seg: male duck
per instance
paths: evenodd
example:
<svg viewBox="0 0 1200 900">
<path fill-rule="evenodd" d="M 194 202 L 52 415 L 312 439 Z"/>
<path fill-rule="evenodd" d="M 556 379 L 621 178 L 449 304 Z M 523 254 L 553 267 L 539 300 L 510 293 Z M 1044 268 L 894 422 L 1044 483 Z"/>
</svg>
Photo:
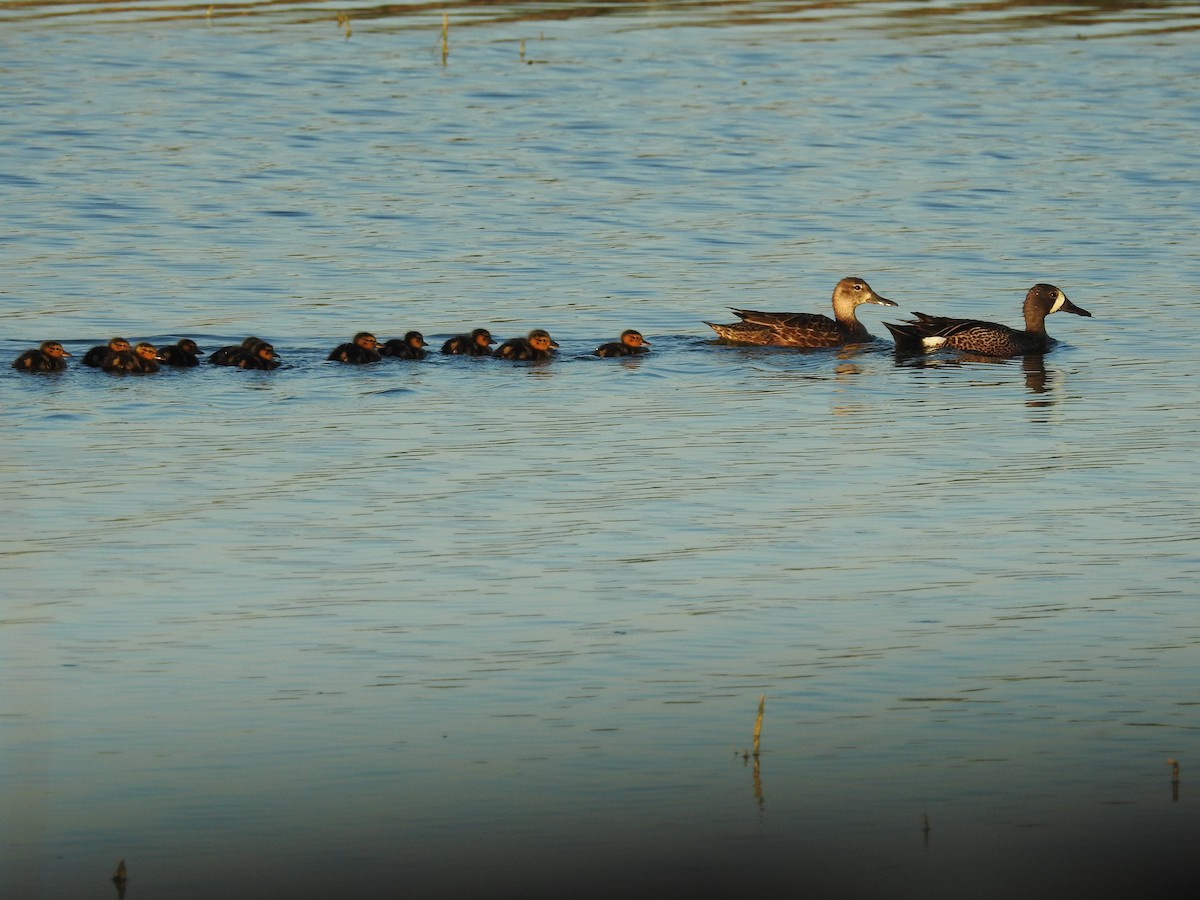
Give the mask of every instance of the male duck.
<svg viewBox="0 0 1200 900">
<path fill-rule="evenodd" d="M 1091 318 L 1091 313 L 1073 304 L 1058 287 L 1040 282 L 1028 290 L 1023 307 L 1026 330 L 1017 330 L 1001 324 L 984 321 L 933 316 L 914 311 L 915 319 L 904 323 L 884 323 L 894 336 L 898 350 L 928 350 L 944 347 L 1000 358 L 1043 353 L 1056 343 L 1046 332 L 1045 320 L 1048 315 L 1061 311 Z"/>
<path fill-rule="evenodd" d="M 605 358 L 630 356 L 649 352 L 650 342 L 646 341 L 641 333 L 635 330 L 630 329 L 622 332 L 619 341 L 601 344 L 594 352 L 596 356 Z"/>
<path fill-rule="evenodd" d="M 740 309 L 732 309 L 743 321 L 726 325 L 707 323 L 722 340 L 745 344 L 807 348 L 826 348 L 874 340 L 872 336 L 856 318 L 856 306 L 866 303 L 895 307 L 896 303 L 875 293 L 865 280 L 852 276 L 841 279 L 835 287 L 832 297 L 834 318 L 812 313 L 765 312 Z"/>
</svg>

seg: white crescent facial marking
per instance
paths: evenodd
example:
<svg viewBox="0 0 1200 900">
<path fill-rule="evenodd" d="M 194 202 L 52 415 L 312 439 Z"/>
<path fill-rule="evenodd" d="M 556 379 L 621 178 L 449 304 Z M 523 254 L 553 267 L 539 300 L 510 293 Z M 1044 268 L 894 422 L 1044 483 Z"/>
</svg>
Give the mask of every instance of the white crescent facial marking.
<svg viewBox="0 0 1200 900">
<path fill-rule="evenodd" d="M 1067 299 L 1065 295 L 1061 290 L 1057 290 L 1055 300 L 1049 312 L 1054 313 L 1060 310 Z"/>
</svg>

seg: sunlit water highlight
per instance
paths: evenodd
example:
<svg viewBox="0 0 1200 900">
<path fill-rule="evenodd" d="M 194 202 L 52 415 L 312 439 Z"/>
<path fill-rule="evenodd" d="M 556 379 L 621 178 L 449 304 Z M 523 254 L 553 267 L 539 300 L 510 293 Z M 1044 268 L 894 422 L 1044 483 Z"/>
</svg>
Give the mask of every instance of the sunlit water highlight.
<svg viewBox="0 0 1200 900">
<path fill-rule="evenodd" d="M 116 859 L 127 859 L 131 897 L 674 895 L 1131 897 L 1195 873 L 1190 775 L 1199 757 L 1195 375 L 1200 76 L 1194 5 L 816 4 L 483 5 L 454 8 L 443 61 L 442 7 L 353 7 L 347 32 L 325 5 L 0 4 L 3 331 L 0 776 L 3 897 L 110 897 Z M 716 346 L 703 321 L 727 321 L 727 306 L 826 312 L 833 283 L 853 272 L 909 310 L 1018 322 L 1024 290 L 1050 280 L 1096 317 L 1052 316 L 1060 346 L 1042 360 L 897 359 L 888 341 L 821 354 Z M 22 376 L 6 362 L 42 339 L 59 338 L 77 355 L 114 334 L 163 342 L 188 334 L 210 350 L 254 333 L 274 342 L 286 365 L 272 374 L 212 368 L 124 379 L 74 366 L 62 376 Z M 355 369 L 323 360 L 360 328 L 391 338 L 417 327 L 435 342 L 480 324 L 507 338 L 543 326 L 564 346 L 542 367 L 440 357 Z M 643 330 L 654 351 L 636 360 L 596 360 L 589 352 L 628 326 Z M 761 758 L 747 756 L 759 695 L 767 695 Z M 868 306 L 861 317 L 878 336 L 892 311 Z"/>
</svg>

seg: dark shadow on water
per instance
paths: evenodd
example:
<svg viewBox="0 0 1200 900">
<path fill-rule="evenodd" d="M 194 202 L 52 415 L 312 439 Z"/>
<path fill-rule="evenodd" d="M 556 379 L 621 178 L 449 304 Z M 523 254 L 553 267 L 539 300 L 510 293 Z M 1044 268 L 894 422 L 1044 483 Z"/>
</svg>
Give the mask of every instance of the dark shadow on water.
<svg viewBox="0 0 1200 900">
<path fill-rule="evenodd" d="M 896 367 L 914 369 L 959 369 L 971 366 L 984 365 L 998 368 L 1013 367 L 1018 359 L 1006 359 L 964 352 L 945 352 L 937 351 L 926 353 L 906 351 L 897 349 L 894 353 Z M 1028 398 L 1026 405 L 1032 407 L 1046 407 L 1054 405 L 1056 401 L 1051 393 L 1062 373 L 1046 370 L 1045 354 L 1029 354 L 1019 358 L 1026 390 L 1035 397 Z"/>
</svg>

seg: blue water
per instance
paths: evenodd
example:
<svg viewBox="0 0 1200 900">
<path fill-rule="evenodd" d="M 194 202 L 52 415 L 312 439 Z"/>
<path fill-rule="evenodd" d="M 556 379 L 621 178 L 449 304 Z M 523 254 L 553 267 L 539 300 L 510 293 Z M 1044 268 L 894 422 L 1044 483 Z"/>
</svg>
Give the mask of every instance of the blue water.
<svg viewBox="0 0 1200 900">
<path fill-rule="evenodd" d="M 718 895 L 891 897 L 1140 896 L 1197 873 L 1189 841 L 1200 825 L 1190 781 L 1200 755 L 1196 378 L 1193 373 L 1200 206 L 1200 8 L 1187 4 L 501 4 L 451 8 L 443 58 L 442 7 L 0 5 L 0 190 L 6 227 L 0 235 L 0 469 L 0 896 L 110 898 L 116 861 L 128 864 L 128 897 Z M 1053 282 L 1094 317 L 1051 316 L 1059 346 L 1041 360 L 898 359 L 881 323 L 914 310 L 1019 323 L 1021 298 L 1035 281 Z M 116 334 L 166 343 L 187 334 L 209 350 L 254 334 L 273 342 L 286 365 L 270 374 L 209 367 L 122 379 L 74 365 L 63 375 L 29 376 L 6 367 L 22 350 L 53 337 L 77 355 Z M 729 307 L 826 312 L 834 283 L 858 274 L 902 308 L 860 310 L 877 343 L 817 353 L 718 346 L 704 321 L 730 321 Z M 480 325 L 505 338 L 544 326 L 563 347 L 547 366 L 440 357 L 357 368 L 325 362 L 328 350 L 366 328 L 387 339 L 418 328 L 433 342 Z M 589 356 L 626 327 L 640 328 L 654 349 L 633 361 Z M 759 697 L 766 696 L 759 758 L 750 755 Z"/>
</svg>

